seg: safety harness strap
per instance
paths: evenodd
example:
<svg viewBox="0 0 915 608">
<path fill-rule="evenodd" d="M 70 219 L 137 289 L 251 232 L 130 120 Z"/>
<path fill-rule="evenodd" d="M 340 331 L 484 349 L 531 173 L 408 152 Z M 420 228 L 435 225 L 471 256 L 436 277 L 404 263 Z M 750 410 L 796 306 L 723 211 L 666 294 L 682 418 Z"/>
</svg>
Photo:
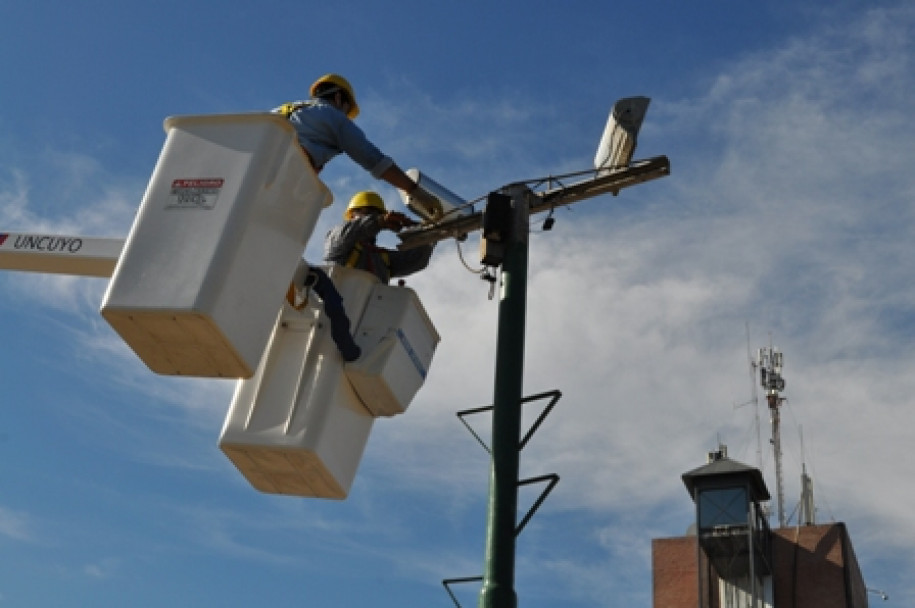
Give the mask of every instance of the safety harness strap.
<svg viewBox="0 0 915 608">
<path fill-rule="evenodd" d="M 360 260 L 366 249 L 372 252 L 379 253 L 388 271 L 390 268 L 390 257 L 387 251 L 372 244 L 359 242 L 354 247 L 345 264 L 348 268 L 357 268 Z M 366 269 L 373 272 L 375 271 L 371 256 L 366 254 Z"/>
</svg>

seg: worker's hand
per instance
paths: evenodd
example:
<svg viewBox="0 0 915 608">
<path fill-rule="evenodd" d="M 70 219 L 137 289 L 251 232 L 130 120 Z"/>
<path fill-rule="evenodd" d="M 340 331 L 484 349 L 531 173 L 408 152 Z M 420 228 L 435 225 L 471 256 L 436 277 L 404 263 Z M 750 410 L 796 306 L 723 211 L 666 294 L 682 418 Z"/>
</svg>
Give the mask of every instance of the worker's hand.
<svg viewBox="0 0 915 608">
<path fill-rule="evenodd" d="M 396 232 L 398 232 L 404 228 L 417 225 L 419 223 L 400 212 L 391 211 L 386 213 L 382 216 L 382 226 L 387 229 Z"/>
<path fill-rule="evenodd" d="M 410 209 L 427 220 L 437 220 L 441 218 L 443 214 L 442 205 L 436 197 L 418 185 L 415 189 L 408 194 L 407 205 Z"/>
</svg>

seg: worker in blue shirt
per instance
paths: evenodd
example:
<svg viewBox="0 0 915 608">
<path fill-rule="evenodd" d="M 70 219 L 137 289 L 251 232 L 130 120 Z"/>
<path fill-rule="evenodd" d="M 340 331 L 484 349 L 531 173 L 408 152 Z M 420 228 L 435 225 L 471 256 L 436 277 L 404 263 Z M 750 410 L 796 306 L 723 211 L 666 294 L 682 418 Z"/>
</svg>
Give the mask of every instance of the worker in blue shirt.
<svg viewBox="0 0 915 608">
<path fill-rule="evenodd" d="M 402 171 L 394 160 L 379 150 L 353 121 L 360 112 L 352 86 L 346 79 L 337 74 L 326 74 L 315 81 L 310 88 L 311 99 L 284 104 L 273 110 L 286 116 L 297 132 L 298 141 L 316 172 L 320 172 L 329 160 L 344 152 L 355 162 L 377 179 L 381 179 L 408 194 L 408 205 L 427 219 L 436 219 L 442 216 L 441 205 L 438 200 Z"/>
<path fill-rule="evenodd" d="M 384 283 L 388 283 L 391 278 L 402 277 L 424 269 L 429 263 L 433 250 L 433 245 L 426 245 L 402 251 L 383 248 L 376 245 L 376 238 L 383 229 L 396 232 L 417 223 L 404 214 L 387 210 L 380 195 L 370 191 L 362 191 L 353 196 L 344 214 L 345 223 L 331 229 L 326 236 L 324 257 L 328 262 L 372 272 Z"/>
</svg>

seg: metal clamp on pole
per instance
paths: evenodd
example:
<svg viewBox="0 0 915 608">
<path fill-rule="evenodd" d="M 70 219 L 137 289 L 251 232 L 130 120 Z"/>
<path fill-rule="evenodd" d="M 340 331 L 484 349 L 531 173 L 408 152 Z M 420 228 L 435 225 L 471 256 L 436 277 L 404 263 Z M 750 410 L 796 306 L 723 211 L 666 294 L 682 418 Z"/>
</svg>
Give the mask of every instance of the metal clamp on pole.
<svg viewBox="0 0 915 608">
<path fill-rule="evenodd" d="M 481 263 L 485 266 L 496 267 L 501 265 L 508 245 L 514 240 L 514 225 L 512 217 L 512 198 L 503 194 L 494 192 L 488 195 L 482 218 Z"/>
</svg>

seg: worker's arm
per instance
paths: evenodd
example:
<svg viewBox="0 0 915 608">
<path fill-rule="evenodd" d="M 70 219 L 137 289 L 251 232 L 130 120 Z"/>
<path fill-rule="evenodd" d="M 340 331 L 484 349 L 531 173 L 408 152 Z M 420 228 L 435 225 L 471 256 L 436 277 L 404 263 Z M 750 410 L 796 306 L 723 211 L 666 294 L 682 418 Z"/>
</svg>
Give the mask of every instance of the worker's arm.
<svg viewBox="0 0 915 608">
<path fill-rule="evenodd" d="M 404 277 L 422 270 L 428 266 L 433 252 L 433 245 L 425 245 L 407 250 L 393 250 L 388 252 L 390 262 L 389 269 L 392 278 L 399 277 Z"/>
<path fill-rule="evenodd" d="M 398 165 L 393 164 L 379 176 L 387 182 L 396 188 L 408 193 L 412 193 L 417 188 L 418 184 L 401 170 Z"/>
<path fill-rule="evenodd" d="M 409 208 L 427 219 L 439 219 L 442 215 L 441 204 L 437 198 L 421 187 L 402 170 L 389 156 L 385 155 L 367 139 L 363 131 L 351 121 L 337 112 L 338 121 L 336 125 L 337 143 L 346 154 L 375 177 L 383 180 L 409 195 Z"/>
<path fill-rule="evenodd" d="M 396 164 L 392 164 L 379 177 L 393 186 L 407 193 L 409 198 L 409 207 L 415 212 L 428 219 L 439 219 L 443 213 L 441 204 L 436 197 L 427 191 L 402 171 Z"/>
</svg>

